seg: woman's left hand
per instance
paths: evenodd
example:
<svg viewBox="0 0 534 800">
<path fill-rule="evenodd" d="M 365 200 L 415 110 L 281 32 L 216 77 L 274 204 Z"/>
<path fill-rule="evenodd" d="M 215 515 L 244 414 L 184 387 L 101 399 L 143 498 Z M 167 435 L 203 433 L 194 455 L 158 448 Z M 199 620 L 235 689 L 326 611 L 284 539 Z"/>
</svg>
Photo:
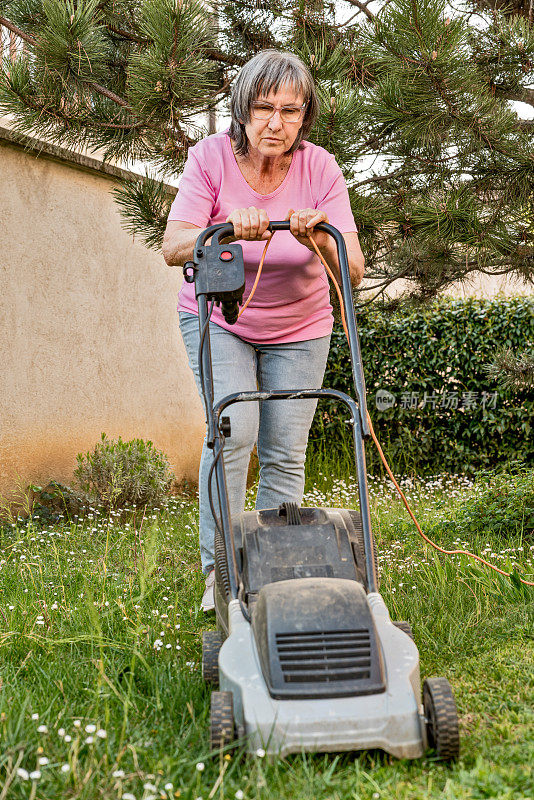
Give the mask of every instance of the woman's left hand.
<svg viewBox="0 0 534 800">
<path fill-rule="evenodd" d="M 318 248 L 322 251 L 328 246 L 331 236 L 323 231 L 318 231 L 314 232 L 314 226 L 320 222 L 329 222 L 327 214 L 319 209 L 305 209 L 297 211 L 291 208 L 287 212 L 285 219 L 290 221 L 290 231 L 297 240 L 315 254 L 313 246 L 307 234 L 311 233 Z"/>
</svg>

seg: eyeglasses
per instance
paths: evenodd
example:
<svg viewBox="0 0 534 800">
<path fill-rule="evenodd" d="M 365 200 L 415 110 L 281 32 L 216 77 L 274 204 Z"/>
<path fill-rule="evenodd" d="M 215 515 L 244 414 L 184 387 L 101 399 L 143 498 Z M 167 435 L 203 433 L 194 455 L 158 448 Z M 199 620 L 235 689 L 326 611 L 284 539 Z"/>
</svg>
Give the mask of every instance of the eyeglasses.
<svg viewBox="0 0 534 800">
<path fill-rule="evenodd" d="M 307 102 L 299 107 L 291 106 L 276 107 L 267 102 L 261 101 L 254 101 L 251 109 L 253 118 L 263 120 L 269 120 L 274 114 L 276 110 L 280 110 L 280 116 L 283 122 L 290 123 L 295 123 L 301 121 Z"/>
</svg>

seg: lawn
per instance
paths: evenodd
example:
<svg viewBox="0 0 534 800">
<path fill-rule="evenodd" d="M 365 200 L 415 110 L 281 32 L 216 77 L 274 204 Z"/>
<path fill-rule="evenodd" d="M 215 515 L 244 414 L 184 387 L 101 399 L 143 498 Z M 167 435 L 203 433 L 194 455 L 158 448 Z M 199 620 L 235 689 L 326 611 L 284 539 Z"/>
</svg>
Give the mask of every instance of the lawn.
<svg viewBox="0 0 534 800">
<path fill-rule="evenodd" d="M 460 557 L 441 556 L 426 547 L 388 482 L 372 478 L 370 485 L 373 525 L 380 555 L 381 591 L 394 619 L 410 620 L 421 655 L 422 676 L 447 676 L 454 689 L 461 723 L 461 758 L 451 767 L 438 762 L 429 754 L 419 762 L 398 761 L 382 753 L 294 755 L 271 763 L 260 754 L 244 758 L 241 752 L 211 755 L 208 746 L 209 691 L 200 675 L 201 632 L 214 626 L 214 616 L 199 611 L 203 585 L 197 545 L 197 511 L 193 498 L 177 497 L 151 511 L 104 514 L 94 507 L 81 518 L 64 516 L 52 524 L 31 517 L 2 526 L 0 562 L 0 799 L 116 798 L 144 800 L 151 798 L 261 798 L 385 800 L 428 798 L 532 798 L 534 794 L 534 642 L 534 592 Z M 534 576 L 534 542 L 520 526 L 511 535 L 480 529 L 463 537 L 451 522 L 477 490 L 467 478 L 438 476 L 418 481 L 406 479 L 402 486 L 425 533 L 439 527 L 439 542 L 446 546 L 466 546 L 506 569 L 518 568 L 524 577 Z M 315 475 L 314 488 L 308 488 L 305 504 L 352 506 L 357 501 L 353 481 Z"/>
</svg>

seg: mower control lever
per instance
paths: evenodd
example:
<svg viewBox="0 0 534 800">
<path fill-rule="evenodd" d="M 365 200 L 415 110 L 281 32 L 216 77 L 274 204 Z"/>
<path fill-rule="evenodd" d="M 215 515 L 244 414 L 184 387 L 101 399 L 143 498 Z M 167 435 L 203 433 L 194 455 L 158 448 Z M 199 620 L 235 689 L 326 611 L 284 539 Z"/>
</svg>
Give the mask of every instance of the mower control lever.
<svg viewBox="0 0 534 800">
<path fill-rule="evenodd" d="M 196 298 L 204 294 L 207 300 L 214 300 L 220 307 L 227 324 L 233 324 L 237 321 L 239 305 L 242 301 L 245 285 L 244 261 L 242 249 L 239 244 L 221 245 L 217 240 L 209 245 L 195 248 L 195 261 L 186 263 L 183 268 L 185 281 L 195 283 Z"/>
</svg>

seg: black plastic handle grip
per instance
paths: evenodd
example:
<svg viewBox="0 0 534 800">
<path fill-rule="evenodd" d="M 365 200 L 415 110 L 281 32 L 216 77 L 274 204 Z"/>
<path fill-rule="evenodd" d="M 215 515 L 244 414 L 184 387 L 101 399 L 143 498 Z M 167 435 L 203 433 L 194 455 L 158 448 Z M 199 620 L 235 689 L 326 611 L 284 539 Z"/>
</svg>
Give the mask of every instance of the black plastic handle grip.
<svg viewBox="0 0 534 800">
<path fill-rule="evenodd" d="M 232 222 L 225 222 L 210 226 L 201 233 L 197 240 L 196 247 L 200 247 L 204 245 L 208 238 L 214 236 L 218 244 L 220 244 L 220 240 L 228 236 L 234 236 L 234 227 Z M 315 225 L 314 229 L 328 233 L 334 238 L 338 247 L 338 256 L 342 251 L 346 259 L 347 258 L 345 241 L 341 233 L 333 226 L 328 223 L 321 222 Z M 290 220 L 283 220 L 281 221 L 271 221 L 267 229 L 274 233 L 277 231 L 290 230 Z"/>
</svg>

